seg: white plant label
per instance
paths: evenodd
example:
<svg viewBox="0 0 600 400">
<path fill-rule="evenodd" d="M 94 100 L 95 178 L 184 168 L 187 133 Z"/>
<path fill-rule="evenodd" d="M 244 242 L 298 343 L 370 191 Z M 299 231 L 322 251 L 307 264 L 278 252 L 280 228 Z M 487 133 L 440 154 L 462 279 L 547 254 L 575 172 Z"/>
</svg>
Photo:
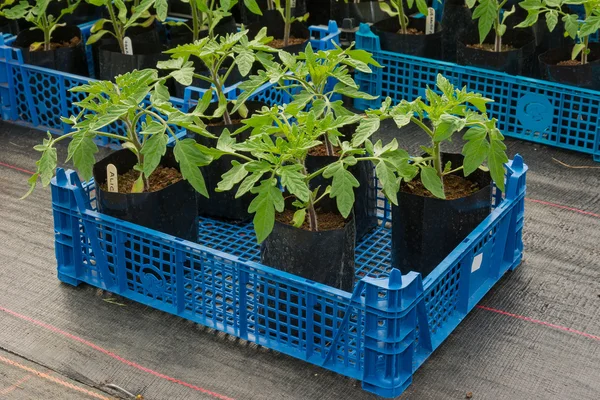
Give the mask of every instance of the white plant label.
<svg viewBox="0 0 600 400">
<path fill-rule="evenodd" d="M 124 50 L 124 54 L 131 55 L 133 55 L 133 48 L 131 38 L 127 37 L 124 37 L 123 42 Z"/>
<path fill-rule="evenodd" d="M 295 8 L 296 6 L 296 0 L 291 0 L 291 8 Z"/>
<path fill-rule="evenodd" d="M 480 269 L 482 262 L 483 257 L 483 253 L 480 253 L 474 257 L 471 268 L 471 272 L 473 273 Z"/>
<path fill-rule="evenodd" d="M 426 18 L 426 35 L 432 34 L 435 33 L 435 11 L 432 7 L 428 7 L 428 14 Z"/>
<path fill-rule="evenodd" d="M 118 175 L 116 166 L 113 164 L 108 164 L 107 167 L 107 180 L 108 184 L 107 184 L 109 193 L 110 192 L 118 192 Z"/>
</svg>

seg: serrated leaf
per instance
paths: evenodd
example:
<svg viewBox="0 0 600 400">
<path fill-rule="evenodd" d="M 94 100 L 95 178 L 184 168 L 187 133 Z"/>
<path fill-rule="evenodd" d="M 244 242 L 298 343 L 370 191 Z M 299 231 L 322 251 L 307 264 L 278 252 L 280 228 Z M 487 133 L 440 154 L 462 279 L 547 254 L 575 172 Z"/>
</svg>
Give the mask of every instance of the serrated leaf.
<svg viewBox="0 0 600 400">
<path fill-rule="evenodd" d="M 437 175 L 437 171 L 433 168 L 428 166 L 421 166 L 421 180 L 425 188 L 431 192 L 434 196 L 445 200 L 445 195 L 440 177 Z"/>
<path fill-rule="evenodd" d="M 467 131 L 463 138 L 468 141 L 463 147 L 462 154 L 465 156 L 463 164 L 464 172 L 465 177 L 469 175 L 482 165 L 482 164 L 487 158 L 489 150 L 489 143 L 487 139 L 487 133 L 485 129 L 481 127 L 473 127 Z"/>
<path fill-rule="evenodd" d="M 198 192 L 208 198 L 209 197 L 205 182 L 199 167 L 207 165 L 211 162 L 211 159 L 206 155 L 200 151 L 199 147 L 196 146 L 195 140 L 188 138 L 176 142 L 174 149 L 174 155 L 180 167 L 180 171 L 184 179 L 188 181 L 194 188 Z"/>
<path fill-rule="evenodd" d="M 242 77 L 247 76 L 250 72 L 254 63 L 255 59 L 254 52 L 248 49 L 244 49 L 239 52 L 235 58 L 235 62 Z"/>
<path fill-rule="evenodd" d="M 490 174 L 496 185 L 501 191 L 504 191 L 504 164 L 509 161 L 505 151 L 506 147 L 500 138 L 494 138 L 498 134 L 490 136 L 490 147 L 487 162 L 488 167 L 490 171 Z"/>
<path fill-rule="evenodd" d="M 341 215 L 345 218 L 349 216 L 353 208 L 355 200 L 354 189 L 360 185 L 359 181 L 355 178 L 353 174 L 347 170 L 342 162 L 336 162 L 328 166 L 323 173 L 323 178 L 332 178 L 331 190 L 330 197 L 336 199 L 337 207 Z"/>
<path fill-rule="evenodd" d="M 465 125 L 465 120 L 448 114 L 444 114 L 440 117 L 440 121 L 436 127 L 435 127 L 433 139 L 434 142 L 440 142 L 448 139 L 457 131 L 461 130 Z"/>
<path fill-rule="evenodd" d="M 266 239 L 272 231 L 275 220 L 275 211 L 282 212 L 285 204 L 282 192 L 277 187 L 277 181 L 274 179 L 266 179 L 261 182 L 261 185 L 253 189 L 253 193 L 258 194 L 249 205 L 248 212 L 255 214 L 253 220 L 254 227 L 259 244 Z"/>
<path fill-rule="evenodd" d="M 365 140 L 369 139 L 373 134 L 379 130 L 380 126 L 380 121 L 379 117 L 375 116 L 368 116 L 367 118 L 363 118 L 360 122 L 358 127 L 355 132 L 352 138 L 352 146 L 358 147 L 363 144 Z"/>
<path fill-rule="evenodd" d="M 161 159 L 165 155 L 169 138 L 165 133 L 156 133 L 146 140 L 141 150 L 141 154 L 143 155 L 143 172 L 146 177 L 148 177 L 153 173 L 160 163 Z"/>
<path fill-rule="evenodd" d="M 474 19 L 478 19 L 478 26 L 480 41 L 481 44 L 484 41 L 491 29 L 498 13 L 496 0 L 480 0 L 479 4 L 474 10 L 472 18 Z"/>
<path fill-rule="evenodd" d="M 98 148 L 93 139 L 96 135 L 87 131 L 82 131 L 75 134 L 74 135 L 68 147 L 68 154 L 67 161 L 72 159 L 75 167 L 79 172 L 82 179 L 87 180 L 91 179 L 93 175 L 92 173 L 95 160 L 95 155 L 98 151 Z"/>
<path fill-rule="evenodd" d="M 257 171 L 251 174 L 244 179 L 241 183 L 236 193 L 235 198 L 239 198 L 253 189 L 255 184 L 261 179 L 265 172 Z M 249 172 L 253 172 L 249 169 L 248 170 Z"/>
<path fill-rule="evenodd" d="M 397 196 L 399 189 L 399 181 L 394 173 L 394 169 L 383 160 L 378 162 L 375 168 L 376 175 L 382 186 L 382 190 L 385 195 L 390 201 L 393 205 L 398 205 Z"/>
<path fill-rule="evenodd" d="M 217 190 L 218 192 L 222 192 L 231 190 L 234 186 L 240 182 L 248 175 L 248 171 L 246 170 L 245 165 L 233 160 L 231 169 L 222 175 L 222 180 L 218 183 Z"/>
<path fill-rule="evenodd" d="M 357 89 L 340 82 L 335 85 L 333 90 L 337 93 L 351 98 L 369 100 L 374 100 L 380 97 L 378 96 L 374 96 L 364 92 L 360 91 Z"/>
<path fill-rule="evenodd" d="M 279 172 L 281 180 L 281 185 L 289 191 L 293 195 L 303 202 L 309 202 L 310 191 L 307 183 L 305 179 L 305 175 L 300 172 L 302 166 L 297 164 L 287 165 L 280 168 Z"/>
</svg>

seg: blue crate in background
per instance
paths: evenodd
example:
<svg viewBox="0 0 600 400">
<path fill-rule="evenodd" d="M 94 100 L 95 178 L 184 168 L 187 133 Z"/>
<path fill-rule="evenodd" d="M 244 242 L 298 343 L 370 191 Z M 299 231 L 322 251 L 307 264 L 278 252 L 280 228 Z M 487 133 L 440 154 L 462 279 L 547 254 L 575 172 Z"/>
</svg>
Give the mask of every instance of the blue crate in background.
<svg viewBox="0 0 600 400">
<path fill-rule="evenodd" d="M 71 126 L 62 122 L 59 117 L 76 115 L 80 110 L 72 103 L 82 99 L 83 93 L 71 93 L 68 89 L 90 82 L 91 78 L 61 72 L 24 63 L 21 51 L 11 46 L 16 37 L 4 35 L 0 40 L 0 102 L 2 109 L 2 120 L 60 135 L 70 132 Z M 311 42 L 316 49 L 328 49 L 333 47 L 332 41 L 339 43 L 339 31 L 334 21 L 326 27 L 316 26 L 310 28 Z M 266 85 L 254 94 L 254 98 L 272 104 L 282 104 L 286 100 L 282 93 L 272 89 L 272 85 Z M 203 89 L 190 87 L 186 89 L 186 99 L 171 97 L 174 106 L 183 109 L 191 105 L 193 93 L 203 93 Z M 93 62 L 91 46 L 86 46 L 86 51 L 90 76 L 93 76 Z M 79 25 L 85 41 L 89 36 L 90 30 L 94 22 Z M 114 147 L 118 145 L 114 139 L 99 138 L 98 145 Z M 236 85 L 224 89 L 232 100 L 240 93 Z M 123 127 L 117 124 L 110 128 L 112 133 L 124 134 Z M 178 136 L 186 133 L 178 130 Z"/>
<path fill-rule="evenodd" d="M 512 137 L 590 154 L 600 162 L 600 92 L 521 76 L 514 76 L 499 72 L 385 51 L 381 50 L 379 37 L 373 34 L 368 25 L 362 24 L 357 35 L 357 48 L 371 52 L 383 68 L 374 70 L 372 74 L 357 73 L 355 79 L 362 90 L 373 95 L 381 95 L 380 99 L 373 101 L 355 99 L 355 107 L 362 110 L 378 106 L 387 95 L 397 102 L 402 99 L 411 100 L 424 95 L 426 86 L 435 86 L 435 80 L 438 73 L 442 74 L 458 87 L 466 86 L 470 90 L 478 92 L 495 101 L 489 105 L 489 114 L 498 119 L 498 126 L 504 135 Z"/>
<path fill-rule="evenodd" d="M 203 218 L 199 220 L 199 242 L 192 243 L 96 212 L 93 182 L 82 184 L 74 171 L 59 170 L 52 182 L 52 194 L 58 279 L 72 285 L 86 283 L 152 307 L 289 355 L 360 381 L 363 389 L 385 397 L 397 397 L 411 384 L 413 374 L 505 273 L 519 266 L 523 251 L 522 235 L 527 167 L 519 155 L 507 165 L 505 194 L 496 189 L 491 214 L 424 279 L 414 271 L 404 276 L 390 267 L 390 206 L 384 198 L 379 199 L 381 225 L 356 245 L 356 281 L 352 294 L 259 264 L 259 250 L 251 224 L 236 225 Z"/>
</svg>

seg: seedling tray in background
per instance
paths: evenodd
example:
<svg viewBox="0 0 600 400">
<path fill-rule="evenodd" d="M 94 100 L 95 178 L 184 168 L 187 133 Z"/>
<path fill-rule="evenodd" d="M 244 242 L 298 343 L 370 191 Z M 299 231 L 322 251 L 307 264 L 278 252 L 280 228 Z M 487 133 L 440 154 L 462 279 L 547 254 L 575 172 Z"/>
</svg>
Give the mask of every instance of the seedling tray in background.
<svg viewBox="0 0 600 400">
<path fill-rule="evenodd" d="M 381 95 L 380 99 L 372 101 L 355 99 L 355 107 L 361 110 L 380 106 L 381 100 L 389 96 L 396 102 L 404 99 L 411 101 L 420 96 L 424 98 L 426 85 L 434 87 L 437 74 L 441 73 L 457 87 L 466 86 L 470 91 L 474 91 L 494 100 L 488 107 L 490 115 L 498 119 L 498 128 L 507 136 L 591 154 L 596 161 L 600 161 L 600 92 L 521 76 L 514 76 L 499 72 L 381 50 L 379 37 L 372 33 L 368 25 L 362 23 L 356 35 L 357 48 L 369 51 L 384 68 L 374 69 L 373 74 L 357 73 L 355 79 L 361 90 L 373 95 Z"/>
<path fill-rule="evenodd" d="M 278 351 L 361 381 L 363 389 L 385 397 L 395 397 L 401 394 L 411 382 L 414 373 L 506 272 L 519 266 L 522 255 L 522 234 L 527 167 L 519 155 L 507 164 L 506 194 L 495 188 L 492 213 L 425 279 L 413 272 L 403 276 L 390 268 L 390 231 L 391 211 L 386 199 L 378 198 L 381 225 L 356 245 L 356 281 L 353 293 L 345 292 L 261 265 L 259 261 L 259 250 L 251 225 L 234 225 L 208 219 L 199 220 L 199 243 L 189 242 L 99 213 L 95 209 L 94 183 L 82 184 L 75 172 L 59 169 L 52 183 L 55 242 L 59 279 L 72 285 L 86 283 L 152 307 Z"/>
</svg>

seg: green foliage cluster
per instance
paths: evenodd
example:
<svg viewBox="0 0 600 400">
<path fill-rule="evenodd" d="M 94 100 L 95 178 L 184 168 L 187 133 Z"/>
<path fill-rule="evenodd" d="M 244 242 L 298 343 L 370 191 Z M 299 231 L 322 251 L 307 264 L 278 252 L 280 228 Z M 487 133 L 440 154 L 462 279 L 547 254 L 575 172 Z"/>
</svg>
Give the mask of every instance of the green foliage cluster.
<svg viewBox="0 0 600 400">
<path fill-rule="evenodd" d="M 515 9 L 514 5 L 510 10 L 503 10 L 503 6 L 507 3 L 508 0 L 466 0 L 466 5 L 473 10 L 472 18 L 478 20 L 478 27 L 480 43 L 483 43 L 493 27 L 495 36 L 494 47 L 494 51 L 498 52 L 502 51 L 502 40 L 507 28 L 506 21 L 509 16 L 515 13 Z"/>
<path fill-rule="evenodd" d="M 288 46 L 290 37 L 291 29 L 291 25 L 296 21 L 302 22 L 307 20 L 309 16 L 308 12 L 302 16 L 296 16 L 298 17 L 292 15 L 292 0 L 283 0 L 283 5 L 281 0 L 267 0 L 268 8 L 270 10 L 276 10 L 279 12 L 283 19 L 285 27 L 284 30 L 284 46 Z"/>
<path fill-rule="evenodd" d="M 87 41 L 88 46 L 95 43 L 103 37 L 107 35 L 113 36 L 117 41 L 121 52 L 125 53 L 124 39 L 127 35 L 127 29 L 137 26 L 148 27 L 156 20 L 163 21 L 166 19 L 168 10 L 168 0 L 144 0 L 132 2 L 129 8 L 125 0 L 85 0 L 89 3 L 98 6 L 104 6 L 107 8 L 110 18 L 101 18 L 92 26 L 91 31 L 92 34 Z M 105 25 L 109 25 L 110 29 L 105 29 Z"/>
<path fill-rule="evenodd" d="M 380 2 L 380 9 L 392 17 L 398 17 L 400 26 L 401 27 L 398 33 L 403 34 L 408 34 L 409 18 L 405 11 L 405 4 L 408 8 L 412 8 L 415 2 L 420 13 L 426 16 L 428 13 L 427 0 L 390 0 L 389 3 L 385 2 Z"/>
<path fill-rule="evenodd" d="M 516 27 L 524 28 L 534 25 L 538 20 L 540 16 L 544 16 L 550 33 L 555 29 L 558 23 L 559 19 L 563 22 L 565 36 L 574 39 L 576 43 L 573 48 L 571 58 L 575 59 L 580 56 L 581 64 L 587 64 L 590 51 L 589 46 L 589 38 L 597 32 L 600 28 L 600 0 L 526 0 L 518 4 L 524 9 L 528 11 L 528 17 Z M 581 19 L 577 14 L 570 14 L 564 11 L 566 7 L 572 5 L 583 5 L 585 10 L 585 18 Z"/>
<path fill-rule="evenodd" d="M 9 19 L 18 20 L 23 19 L 33 25 L 32 30 L 41 30 L 43 33 L 43 42 L 34 43 L 29 47 L 33 51 L 41 48 L 45 51 L 49 51 L 53 32 L 59 27 L 66 25 L 60 22 L 63 17 L 74 12 L 81 1 L 69 3 L 68 7 L 62 9 L 58 17 L 47 13 L 47 9 L 52 0 L 36 0 L 34 4 L 31 4 L 27 1 L 21 1 L 13 7 L 2 10 L 2 15 Z M 9 0 L 3 3 L 3 8 L 14 3 L 14 0 Z"/>
</svg>

